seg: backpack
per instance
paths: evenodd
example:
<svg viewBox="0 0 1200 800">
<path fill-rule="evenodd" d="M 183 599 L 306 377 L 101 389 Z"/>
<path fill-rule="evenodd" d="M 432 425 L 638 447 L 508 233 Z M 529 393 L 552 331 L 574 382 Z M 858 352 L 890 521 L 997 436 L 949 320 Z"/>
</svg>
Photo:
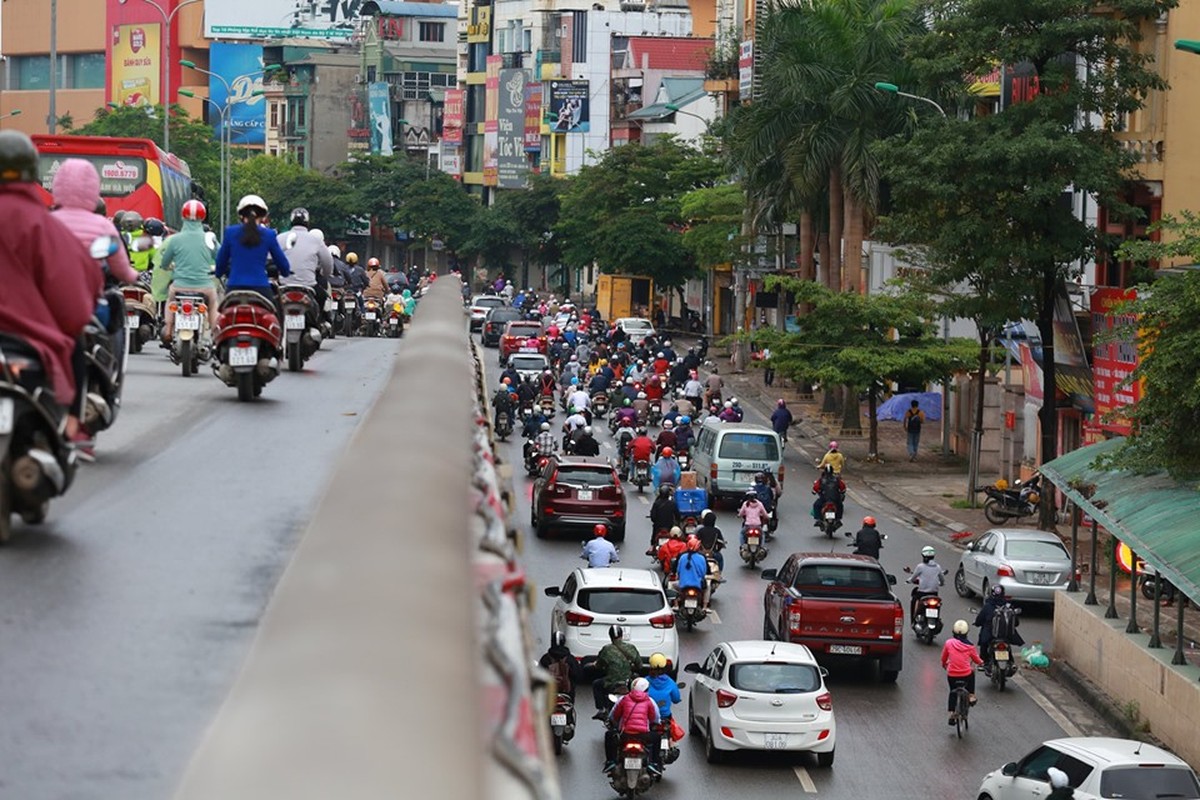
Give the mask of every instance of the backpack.
<svg viewBox="0 0 1200 800">
<path fill-rule="evenodd" d="M 922 424 L 920 413 L 912 413 L 911 411 L 906 414 L 904 428 L 908 431 L 920 431 Z"/>
<path fill-rule="evenodd" d="M 570 669 L 566 658 L 551 661 L 547 668 L 549 672 L 554 678 L 557 685 L 557 692 L 569 694 L 573 691 L 573 683 L 570 676 Z"/>
<path fill-rule="evenodd" d="M 1006 604 L 995 611 L 992 617 L 991 631 L 993 640 L 1012 642 L 1017 624 L 1017 615 L 1012 606 Z"/>
</svg>

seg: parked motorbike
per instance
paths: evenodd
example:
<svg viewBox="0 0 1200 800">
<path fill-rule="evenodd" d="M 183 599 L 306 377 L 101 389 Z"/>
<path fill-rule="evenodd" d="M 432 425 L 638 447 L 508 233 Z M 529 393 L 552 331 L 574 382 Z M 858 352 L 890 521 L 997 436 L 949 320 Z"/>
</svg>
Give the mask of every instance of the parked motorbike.
<svg viewBox="0 0 1200 800">
<path fill-rule="evenodd" d="M 269 298 L 252 291 L 235 291 L 227 294 L 221 303 L 217 329 L 214 334 L 214 372 L 227 386 L 236 387 L 239 401 L 249 401 L 259 396 L 264 386 L 279 374 L 279 358 L 283 352 L 283 337 L 275 305 Z"/>
<path fill-rule="evenodd" d="M 1174 602 L 1176 591 L 1174 585 L 1162 577 L 1146 571 L 1144 566 L 1138 578 L 1141 592 L 1144 598 L 1151 601 L 1155 600 L 1156 585 L 1161 583 L 1160 598 L 1168 602 Z"/>
<path fill-rule="evenodd" d="M 575 731 L 576 719 L 574 706 L 570 694 L 561 692 L 557 694 L 555 705 L 550 715 L 550 722 L 553 745 L 555 754 L 560 755 L 565 744 L 573 738 Z"/>
<path fill-rule="evenodd" d="M 380 333 L 382 317 L 382 305 L 381 301 L 375 298 L 365 298 L 362 315 L 364 335 L 368 337 L 377 337 Z"/>
<path fill-rule="evenodd" d="M 817 521 L 819 529 L 830 538 L 833 538 L 834 534 L 842 526 L 842 520 L 838 518 L 836 504 L 831 501 L 824 504 Z"/>
<path fill-rule="evenodd" d="M 146 343 L 156 338 L 158 332 L 157 307 L 148 288 L 140 283 L 122 287 L 129 350 L 134 353 L 140 353 Z"/>
<path fill-rule="evenodd" d="M 201 294 L 190 293 L 185 290 L 177 290 L 175 299 L 171 302 L 169 308 L 174 314 L 174 327 L 170 353 L 170 357 L 173 362 L 180 365 L 183 377 L 187 377 L 196 373 L 200 362 L 209 360 L 211 353 L 211 331 L 209 330 L 207 298 Z"/>
<path fill-rule="evenodd" d="M 987 495 L 983 510 L 987 519 L 994 524 L 1002 524 L 1007 520 L 1037 515 L 1039 511 L 1040 497 L 1040 475 L 1036 475 L 1023 485 L 1019 480 L 1009 489 L 1003 479 L 990 486 L 980 487 L 976 491 L 981 491 Z"/>
<path fill-rule="evenodd" d="M 302 370 L 304 364 L 318 349 L 322 339 L 315 292 L 310 287 L 294 284 L 281 286 L 279 290 L 285 334 L 285 344 L 284 348 L 288 369 L 294 372 Z"/>
<path fill-rule="evenodd" d="M 752 568 L 767 557 L 768 551 L 762 544 L 763 535 L 760 527 L 751 527 L 746 530 L 746 542 L 739 548 L 739 553 L 746 565 Z"/>
<path fill-rule="evenodd" d="M 695 587 L 688 587 L 679 590 L 676 600 L 675 614 L 687 630 L 691 630 L 706 617 L 707 611 L 700 589 Z"/>
</svg>

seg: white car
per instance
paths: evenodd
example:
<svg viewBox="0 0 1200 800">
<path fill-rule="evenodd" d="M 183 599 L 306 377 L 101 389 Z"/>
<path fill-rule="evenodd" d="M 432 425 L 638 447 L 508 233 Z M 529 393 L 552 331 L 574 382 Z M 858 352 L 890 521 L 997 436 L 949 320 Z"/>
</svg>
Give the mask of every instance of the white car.
<svg viewBox="0 0 1200 800">
<path fill-rule="evenodd" d="M 808 647 L 798 644 L 752 640 L 719 643 L 702 664 L 692 663 L 683 668 L 696 676 L 689 695 L 689 723 L 691 731 L 704 736 L 706 760 L 711 763 L 719 762 L 724 751 L 753 750 L 807 751 L 815 753 L 820 767 L 832 767 L 835 752 L 836 728 L 831 695 L 823 682 L 827 671 L 819 666 Z"/>
<path fill-rule="evenodd" d="M 623 331 L 631 344 L 639 344 L 648 336 L 655 335 L 655 329 L 649 320 L 635 317 L 631 318 L 618 318 L 614 324 Z"/>
<path fill-rule="evenodd" d="M 1042 800 L 1051 792 L 1047 770 L 1053 766 L 1066 774 L 1076 800 L 1098 800 L 1102 798 L 1200 798 L 1200 783 L 1191 768 L 1182 760 L 1161 748 L 1133 740 L 1099 737 L 1078 737 L 1047 741 L 1018 761 L 1011 762 L 985 776 L 977 794 L 978 800 Z"/>
<path fill-rule="evenodd" d="M 607 568 L 578 568 L 570 574 L 561 587 L 548 587 L 543 592 L 548 596 L 557 598 L 552 612 L 551 633 L 562 632 L 572 654 L 586 663 L 593 661 L 602 647 L 610 643 L 609 628 L 614 625 L 626 628 L 625 639 L 636 647 L 645 665 L 653 653 L 663 653 L 674 665 L 678 659 L 678 638 L 673 610 L 669 604 L 658 574 L 648 570 L 611 567 Z"/>
<path fill-rule="evenodd" d="M 536 381 L 545 370 L 550 369 L 550 362 L 544 354 L 517 353 L 512 355 L 508 360 L 508 366 L 512 367 L 522 379 L 529 377 L 531 381 Z"/>
<path fill-rule="evenodd" d="M 495 295 L 480 295 L 473 297 L 468 309 L 470 331 L 474 332 L 481 329 L 488 311 L 493 308 L 507 305 L 503 297 Z"/>
</svg>

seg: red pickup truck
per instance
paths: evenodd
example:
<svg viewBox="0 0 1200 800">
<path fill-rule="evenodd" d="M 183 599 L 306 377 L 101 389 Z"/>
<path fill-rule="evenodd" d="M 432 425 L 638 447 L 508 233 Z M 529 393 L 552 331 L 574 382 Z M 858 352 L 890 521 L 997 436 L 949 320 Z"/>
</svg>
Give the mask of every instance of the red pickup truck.
<svg viewBox="0 0 1200 800">
<path fill-rule="evenodd" d="M 845 656 L 878 660 L 882 681 L 895 682 L 902 667 L 902 647 L 904 627 L 904 606 L 891 590 L 897 579 L 885 571 L 874 559 L 859 555 L 826 553 L 795 553 L 790 556 L 781 568 L 764 570 L 761 577 L 770 582 L 764 597 L 763 638 L 769 640 L 780 640 L 806 645 L 817 655 Z"/>
</svg>

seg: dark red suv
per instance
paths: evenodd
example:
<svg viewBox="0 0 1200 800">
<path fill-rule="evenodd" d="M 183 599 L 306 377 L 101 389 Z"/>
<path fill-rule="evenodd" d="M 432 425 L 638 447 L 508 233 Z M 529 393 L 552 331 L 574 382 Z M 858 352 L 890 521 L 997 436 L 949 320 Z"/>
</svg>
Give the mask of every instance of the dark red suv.
<svg viewBox="0 0 1200 800">
<path fill-rule="evenodd" d="M 598 458 L 570 458 L 552 460 L 534 482 L 531 508 L 531 522 L 539 539 L 566 531 L 590 536 L 595 523 L 603 523 L 609 526 L 609 541 L 619 542 L 624 540 L 626 516 L 626 498 L 616 471 L 610 463 Z"/>
<path fill-rule="evenodd" d="M 506 362 L 508 357 L 516 353 L 536 353 L 547 354 L 548 347 L 545 332 L 541 323 L 534 321 L 510 321 L 506 326 L 499 343 L 499 360 L 502 367 Z"/>
</svg>

